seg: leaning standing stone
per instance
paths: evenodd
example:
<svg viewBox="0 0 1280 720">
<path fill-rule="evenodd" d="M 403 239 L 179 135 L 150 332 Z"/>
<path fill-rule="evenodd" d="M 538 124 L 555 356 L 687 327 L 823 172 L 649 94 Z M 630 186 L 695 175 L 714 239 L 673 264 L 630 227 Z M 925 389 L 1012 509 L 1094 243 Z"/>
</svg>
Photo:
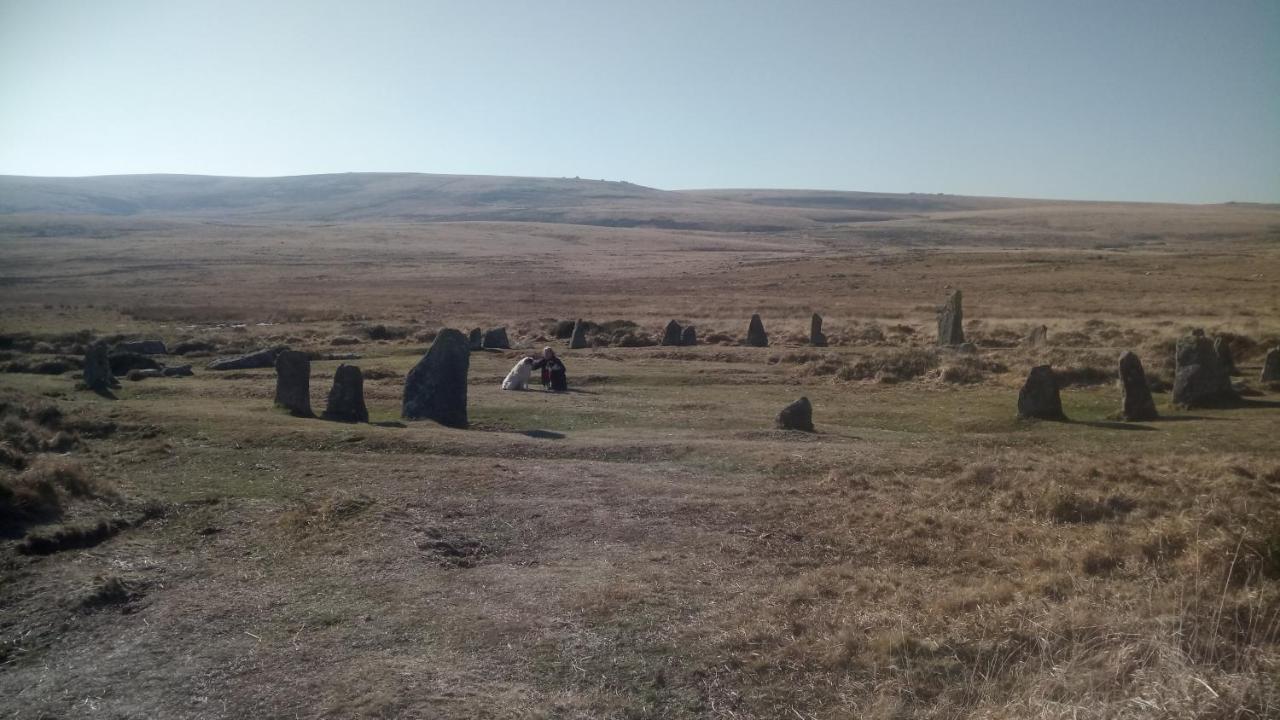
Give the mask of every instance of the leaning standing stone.
<svg viewBox="0 0 1280 720">
<path fill-rule="evenodd" d="M 957 289 L 952 292 L 943 306 L 938 309 L 938 345 L 943 346 L 954 346 L 964 343 L 962 300 L 961 291 Z"/>
<path fill-rule="evenodd" d="M 812 420 L 812 406 L 807 397 L 803 397 L 786 406 L 777 416 L 776 425 L 779 429 L 790 430 L 799 430 L 809 432 L 815 431 Z"/>
<path fill-rule="evenodd" d="M 681 333 L 681 337 L 680 344 L 683 346 L 696 346 L 698 343 L 695 326 L 691 325 L 684 327 Z"/>
<path fill-rule="evenodd" d="M 759 314 L 753 314 L 751 318 L 747 334 L 746 344 L 749 346 L 760 347 L 766 347 L 769 343 L 768 337 Z"/>
<path fill-rule="evenodd" d="M 1267 383 L 1274 382 L 1280 382 L 1280 346 L 1269 350 L 1265 358 L 1260 378 L 1261 382 Z"/>
<path fill-rule="evenodd" d="M 450 427 L 463 428 L 468 427 L 467 404 L 467 387 L 470 355 L 466 338 L 460 331 L 445 328 L 436 337 L 430 349 L 406 377 L 402 405 L 402 416 L 407 419 L 429 419 Z"/>
<path fill-rule="evenodd" d="M 674 318 L 665 327 L 663 335 L 660 344 L 663 346 L 680 346 L 683 328 Z"/>
<path fill-rule="evenodd" d="M 310 402 L 309 390 L 310 360 L 306 354 L 298 351 L 284 350 L 276 358 L 275 365 L 277 373 L 277 381 L 275 397 L 275 404 L 290 411 L 292 415 L 299 417 L 313 417 Z"/>
<path fill-rule="evenodd" d="M 815 347 L 826 347 L 828 343 L 826 337 L 822 331 L 823 319 L 818 313 L 813 313 L 811 317 L 810 344 Z"/>
<path fill-rule="evenodd" d="M 1150 390 L 1141 361 L 1134 352 L 1125 352 L 1119 358 L 1119 376 L 1122 388 L 1122 418 L 1131 421 L 1147 421 L 1156 419 L 1158 415 Z"/>
<path fill-rule="evenodd" d="M 469 349 L 477 351 L 483 349 L 483 331 L 479 328 L 475 328 L 470 331 L 469 340 Z"/>
<path fill-rule="evenodd" d="M 112 388 L 120 386 L 115 379 L 110 366 L 107 345 L 100 341 L 90 345 L 85 355 L 83 363 L 83 380 L 88 389 L 100 393 L 107 393 Z"/>
<path fill-rule="evenodd" d="M 502 327 L 488 330 L 484 335 L 483 340 L 483 349 L 510 349 L 510 344 L 505 327 Z"/>
<path fill-rule="evenodd" d="M 586 338 L 586 324 L 581 318 L 574 323 L 569 345 L 570 349 L 585 349 L 588 345 Z"/>
<path fill-rule="evenodd" d="M 362 423 L 368 422 L 368 411 L 364 400 L 362 372 L 358 366 L 340 364 L 335 373 L 333 385 L 328 396 L 326 408 L 322 414 L 323 419 L 343 422 Z"/>
<path fill-rule="evenodd" d="M 1214 338 L 1213 345 L 1214 351 L 1218 358 L 1219 364 L 1229 376 L 1241 374 L 1237 370 L 1230 347 L 1225 338 L 1218 336 Z"/>
<path fill-rule="evenodd" d="M 1051 367 L 1046 364 L 1032 368 L 1024 385 L 1020 391 L 1018 399 L 1018 416 L 1022 418 L 1032 418 L 1050 420 L 1066 420 L 1062 407 L 1058 385 Z"/>
<path fill-rule="evenodd" d="M 1222 367 L 1212 341 L 1199 330 L 1179 340 L 1176 347 L 1176 372 L 1172 394 L 1173 403 L 1181 407 L 1190 408 L 1228 404 L 1238 399 L 1226 369 Z"/>
</svg>

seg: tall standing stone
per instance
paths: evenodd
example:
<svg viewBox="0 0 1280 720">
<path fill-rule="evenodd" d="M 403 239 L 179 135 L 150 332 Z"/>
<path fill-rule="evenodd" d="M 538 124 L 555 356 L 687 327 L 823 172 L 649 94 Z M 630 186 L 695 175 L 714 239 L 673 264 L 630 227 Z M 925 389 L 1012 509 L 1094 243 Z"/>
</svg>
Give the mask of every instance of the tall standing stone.
<svg viewBox="0 0 1280 720">
<path fill-rule="evenodd" d="M 105 394 L 112 388 L 120 387 L 111 370 L 107 345 L 100 341 L 91 344 L 86 352 L 83 363 L 83 380 L 88 389 L 98 393 Z"/>
<path fill-rule="evenodd" d="M 470 354 L 466 338 L 460 331 L 445 328 L 436 337 L 430 349 L 406 376 L 402 406 L 402 416 L 407 419 L 429 419 L 450 427 L 463 428 L 468 427 L 467 404 L 467 388 Z"/>
<path fill-rule="evenodd" d="M 943 346 L 956 346 L 965 342 L 963 327 L 962 294 L 959 289 L 952 291 L 945 304 L 938 309 L 938 345 Z"/>
<path fill-rule="evenodd" d="M 483 349 L 510 349 L 510 343 L 504 326 L 486 331 L 483 337 Z"/>
<path fill-rule="evenodd" d="M 1173 404 L 1187 408 L 1203 407 L 1227 404 L 1238 399 L 1238 395 L 1232 387 L 1229 375 L 1221 363 L 1212 341 L 1198 330 L 1178 340 L 1176 347 L 1176 372 L 1172 394 Z"/>
<path fill-rule="evenodd" d="M 585 349 L 588 345 L 586 335 L 586 323 L 581 318 L 574 323 L 569 345 L 570 349 Z"/>
<path fill-rule="evenodd" d="M 275 362 L 277 377 L 275 404 L 288 410 L 293 415 L 299 417 L 313 417 L 309 394 L 310 360 L 306 353 L 290 350 L 283 350 L 277 356 Z"/>
<path fill-rule="evenodd" d="M 779 414 L 776 419 L 776 427 L 780 429 L 813 432 L 814 428 L 812 420 L 812 406 L 807 397 L 803 397 L 786 406 Z"/>
<path fill-rule="evenodd" d="M 765 347 L 769 345 L 768 337 L 759 314 L 753 314 L 750 321 L 747 334 L 746 345 L 756 347 Z"/>
<path fill-rule="evenodd" d="M 479 328 L 473 328 L 470 332 L 468 340 L 470 349 L 476 351 L 483 350 L 483 340 L 484 336 L 483 331 Z"/>
<path fill-rule="evenodd" d="M 1213 345 L 1214 351 L 1218 358 L 1219 364 L 1229 376 L 1236 376 L 1240 375 L 1236 366 L 1234 360 L 1229 344 L 1225 338 L 1221 336 L 1216 336 L 1213 341 Z"/>
<path fill-rule="evenodd" d="M 826 347 L 828 343 L 827 338 L 822 332 L 823 318 L 815 312 L 811 316 L 810 339 L 810 344 L 815 347 Z"/>
<path fill-rule="evenodd" d="M 681 337 L 680 344 L 683 346 L 696 346 L 698 343 L 697 335 L 695 326 L 689 325 L 684 327 L 681 333 Z"/>
<path fill-rule="evenodd" d="M 1260 381 L 1265 383 L 1280 382 L 1280 347 L 1275 347 L 1268 351 L 1266 355 L 1260 377 Z"/>
<path fill-rule="evenodd" d="M 1065 420 L 1066 416 L 1063 411 L 1057 381 L 1050 365 L 1043 365 L 1032 368 L 1026 381 L 1020 391 L 1018 399 L 1018 416 L 1022 418 L 1031 418 L 1049 420 Z"/>
<path fill-rule="evenodd" d="M 663 335 L 660 344 L 663 346 L 677 346 L 681 345 L 681 341 L 683 329 L 679 323 L 673 319 L 665 327 Z"/>
<path fill-rule="evenodd" d="M 322 414 L 323 419 L 343 422 L 366 423 L 369 419 L 363 391 L 363 376 L 360 367 L 352 365 L 340 364 L 335 373 L 333 384 L 328 396 L 326 408 Z"/>
<path fill-rule="evenodd" d="M 1145 374 L 1143 366 L 1138 356 L 1132 352 L 1124 352 L 1119 359 L 1119 377 L 1122 388 L 1122 418 L 1131 421 L 1147 421 L 1156 419 L 1158 414 Z"/>
</svg>

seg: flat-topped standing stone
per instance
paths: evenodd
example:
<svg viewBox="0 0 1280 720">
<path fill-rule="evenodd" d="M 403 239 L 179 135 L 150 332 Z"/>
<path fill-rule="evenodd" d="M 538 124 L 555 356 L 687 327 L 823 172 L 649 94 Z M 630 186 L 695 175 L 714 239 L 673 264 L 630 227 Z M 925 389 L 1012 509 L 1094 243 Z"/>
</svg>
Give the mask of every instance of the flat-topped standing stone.
<svg viewBox="0 0 1280 720">
<path fill-rule="evenodd" d="M 750 321 L 747 334 L 746 345 L 756 347 L 765 347 L 769 345 L 768 337 L 759 314 L 753 314 Z"/>
<path fill-rule="evenodd" d="M 689 325 L 684 327 L 681 333 L 681 337 L 680 344 L 683 346 L 696 346 L 698 342 L 695 326 Z"/>
<path fill-rule="evenodd" d="M 335 373 L 333 384 L 328 396 L 326 408 L 322 414 L 323 419 L 343 422 L 366 423 L 369 418 L 363 392 L 363 374 L 358 366 L 340 364 Z"/>
<path fill-rule="evenodd" d="M 486 331 L 483 338 L 483 349 L 510 349 L 510 343 L 504 326 Z"/>
<path fill-rule="evenodd" d="M 276 405 L 289 410 L 292 415 L 299 417 L 313 417 L 309 394 L 310 360 L 306 353 L 290 350 L 286 350 L 279 353 L 275 361 L 277 376 L 275 399 Z"/>
<path fill-rule="evenodd" d="M 1220 362 L 1212 341 L 1199 330 L 1178 340 L 1176 348 L 1176 372 L 1172 394 L 1173 404 L 1187 408 L 1204 407 L 1227 404 L 1238 400 L 1238 395 L 1232 387 L 1229 375 Z"/>
<path fill-rule="evenodd" d="M 959 289 L 952 291 L 945 304 L 938 309 L 938 345 L 943 346 L 956 346 L 965 342 L 963 327 L 962 294 Z"/>
<path fill-rule="evenodd" d="M 110 366 L 107 345 L 100 341 L 91 344 L 86 352 L 83 363 L 83 379 L 86 386 L 92 391 L 105 394 L 112 388 L 120 387 L 115 379 Z"/>
<path fill-rule="evenodd" d="M 811 317 L 810 340 L 810 344 L 815 347 L 826 347 L 828 343 L 825 335 L 822 331 L 823 319 L 819 314 L 813 313 Z"/>
<path fill-rule="evenodd" d="M 802 397 L 783 408 L 777 417 L 776 426 L 780 429 L 813 432 L 814 428 L 812 420 L 812 406 L 807 397 Z"/>
<path fill-rule="evenodd" d="M 1229 376 L 1236 376 L 1240 375 L 1236 366 L 1234 360 L 1229 344 L 1224 337 L 1218 336 L 1213 339 L 1213 345 L 1214 351 L 1218 358 L 1219 364 Z"/>
<path fill-rule="evenodd" d="M 1131 421 L 1148 421 L 1158 418 L 1158 413 L 1148 385 L 1143 366 L 1138 356 L 1132 352 L 1124 352 L 1119 359 L 1119 377 L 1122 388 L 1122 418 Z"/>
<path fill-rule="evenodd" d="M 1280 346 L 1267 351 L 1260 377 L 1260 381 L 1265 383 L 1276 382 L 1280 382 Z"/>
<path fill-rule="evenodd" d="M 681 326 L 674 318 L 665 327 L 660 344 L 663 346 L 680 346 L 681 340 L 683 330 Z"/>
<path fill-rule="evenodd" d="M 1046 364 L 1032 368 L 1024 385 L 1020 391 L 1018 399 L 1018 416 L 1022 418 L 1031 418 L 1049 420 L 1065 420 L 1066 416 L 1063 411 L 1057 382 L 1051 367 Z"/>
<path fill-rule="evenodd" d="M 405 381 L 401 415 L 407 419 L 429 419 L 450 427 L 463 428 L 468 427 L 467 402 L 467 388 L 470 354 L 466 338 L 460 331 L 445 328 L 436 337 L 430 349 L 408 374 Z"/>
<path fill-rule="evenodd" d="M 569 346 L 570 349 L 583 349 L 588 347 L 586 336 L 586 324 L 582 319 L 578 319 L 573 326 Z"/>
<path fill-rule="evenodd" d="M 475 328 L 470 331 L 469 340 L 469 349 L 478 351 L 483 349 L 483 344 L 484 332 L 479 328 Z"/>
</svg>

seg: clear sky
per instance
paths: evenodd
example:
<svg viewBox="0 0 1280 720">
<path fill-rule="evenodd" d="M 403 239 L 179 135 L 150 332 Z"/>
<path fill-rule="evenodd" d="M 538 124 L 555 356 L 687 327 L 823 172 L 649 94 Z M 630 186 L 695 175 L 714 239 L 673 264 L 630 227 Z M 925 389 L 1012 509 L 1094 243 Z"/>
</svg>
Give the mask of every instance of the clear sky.
<svg viewBox="0 0 1280 720">
<path fill-rule="evenodd" d="M 401 171 L 606 178 L 672 189 L 704 187 L 788 187 L 1098 199 L 1188 201 L 1280 201 L 1280 1 L 1183 0 L 703 1 L 420 0 L 0 0 L 0 174 L 69 175 L 166 172 L 236 175 L 276 175 L 350 171 Z"/>
</svg>

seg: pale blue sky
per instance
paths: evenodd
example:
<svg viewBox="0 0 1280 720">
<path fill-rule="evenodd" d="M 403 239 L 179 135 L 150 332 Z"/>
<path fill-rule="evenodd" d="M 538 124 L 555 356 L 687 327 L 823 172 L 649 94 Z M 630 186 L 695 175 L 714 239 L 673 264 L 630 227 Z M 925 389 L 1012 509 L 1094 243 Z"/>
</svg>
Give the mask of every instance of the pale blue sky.
<svg viewBox="0 0 1280 720">
<path fill-rule="evenodd" d="M 790 187 L 1099 199 L 1210 202 L 1229 200 L 1280 201 L 1280 1 L 1081 0 L 934 2 L 606 2 L 360 1 L 0 0 L 0 174 L 71 175 L 162 172 L 270 175 L 349 171 L 408 171 L 621 179 L 669 189 L 704 187 Z"/>
</svg>

